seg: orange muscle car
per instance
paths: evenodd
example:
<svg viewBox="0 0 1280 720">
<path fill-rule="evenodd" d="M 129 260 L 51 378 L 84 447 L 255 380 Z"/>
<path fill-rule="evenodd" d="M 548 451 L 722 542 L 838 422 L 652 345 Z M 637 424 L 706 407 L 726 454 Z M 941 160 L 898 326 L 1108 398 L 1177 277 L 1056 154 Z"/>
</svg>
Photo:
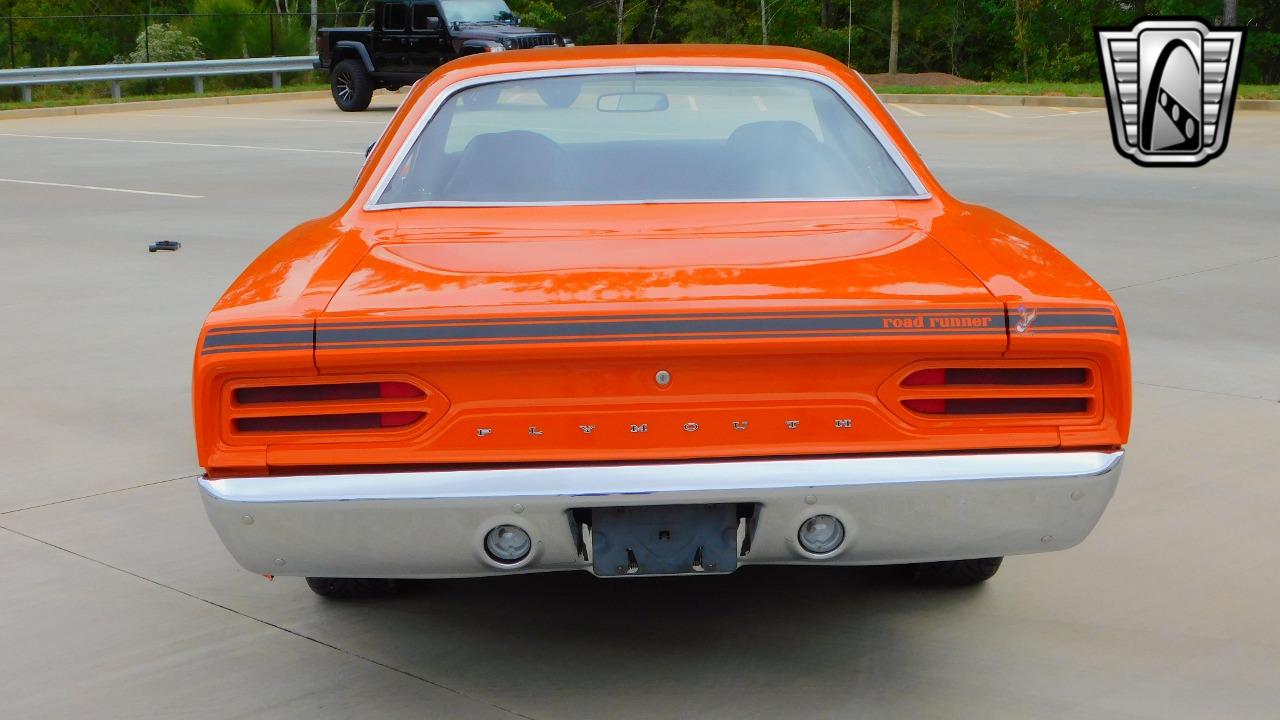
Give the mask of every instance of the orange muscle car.
<svg viewBox="0 0 1280 720">
<path fill-rule="evenodd" d="M 1116 487 L 1129 428 L 1130 376 L 1126 338 L 1116 305 L 1101 287 L 1050 245 L 1000 214 L 953 199 L 936 181 L 881 103 L 856 73 L 815 53 L 771 47 L 635 46 L 549 49 L 486 54 L 449 63 L 415 85 L 368 156 L 351 198 L 332 215 L 304 223 L 271 246 L 235 281 L 207 318 L 195 355 L 193 396 L 203 498 L 213 524 L 238 563 L 258 574 L 304 576 L 321 595 L 342 595 L 391 586 L 394 580 L 578 569 L 609 576 L 729 572 L 745 564 L 906 565 L 917 578 L 949 582 L 985 581 L 1006 555 L 1068 548 L 1090 533 Z"/>
</svg>

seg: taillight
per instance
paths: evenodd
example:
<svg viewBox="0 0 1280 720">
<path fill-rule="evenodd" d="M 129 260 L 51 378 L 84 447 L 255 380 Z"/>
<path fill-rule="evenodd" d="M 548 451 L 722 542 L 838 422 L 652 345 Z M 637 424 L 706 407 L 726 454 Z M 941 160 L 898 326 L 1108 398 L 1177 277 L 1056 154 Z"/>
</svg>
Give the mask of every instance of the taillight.
<svg viewBox="0 0 1280 720">
<path fill-rule="evenodd" d="M 1089 380 L 1089 371 L 1084 368 L 929 368 L 912 373 L 903 380 L 903 387 L 961 385 L 1033 386 L 1082 385 Z"/>
<path fill-rule="evenodd" d="M 424 394 L 420 389 L 408 383 L 400 382 L 367 382 L 363 383 L 344 383 L 236 388 L 234 395 L 236 402 L 246 404 L 313 402 L 398 397 L 418 397 Z"/>
<path fill-rule="evenodd" d="M 1098 389 L 1091 369 L 1083 367 L 932 367 L 916 370 L 905 375 L 898 384 L 899 390 L 894 393 L 903 408 L 917 415 L 935 418 L 970 416 L 1058 415 L 1081 417 L 1094 412 Z"/>
<path fill-rule="evenodd" d="M 365 431 L 408 427 L 422 420 L 429 412 L 427 392 L 411 383 L 399 381 L 379 381 L 375 382 L 338 382 L 240 387 L 233 390 L 232 427 L 238 433 L 279 433 Z"/>
<path fill-rule="evenodd" d="M 1038 414 L 1083 413 L 1088 411 L 1089 401 L 1083 398 L 966 398 L 962 399 L 911 399 L 903 400 L 904 407 L 923 414 L 942 415 L 990 414 Z"/>
<path fill-rule="evenodd" d="M 394 427 L 401 427 L 411 424 L 424 416 L 422 412 L 400 412 L 396 413 L 360 413 L 325 415 L 236 418 L 235 423 L 236 429 L 241 432 L 285 432 L 364 430 Z"/>
</svg>

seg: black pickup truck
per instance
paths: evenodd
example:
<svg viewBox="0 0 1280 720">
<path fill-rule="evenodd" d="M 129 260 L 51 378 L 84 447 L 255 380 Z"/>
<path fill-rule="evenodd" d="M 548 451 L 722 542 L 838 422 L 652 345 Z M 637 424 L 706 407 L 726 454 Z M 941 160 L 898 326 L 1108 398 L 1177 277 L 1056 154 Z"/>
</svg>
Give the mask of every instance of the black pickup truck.
<svg viewBox="0 0 1280 720">
<path fill-rule="evenodd" d="M 393 90 L 415 81 L 449 60 L 474 53 L 572 45 L 557 33 L 519 26 L 519 21 L 503 0 L 380 0 L 373 4 L 373 27 L 319 29 L 317 36 L 318 61 L 314 67 L 329 73 L 334 101 L 343 111 L 362 111 L 368 107 L 374 89 L 383 88 Z"/>
</svg>

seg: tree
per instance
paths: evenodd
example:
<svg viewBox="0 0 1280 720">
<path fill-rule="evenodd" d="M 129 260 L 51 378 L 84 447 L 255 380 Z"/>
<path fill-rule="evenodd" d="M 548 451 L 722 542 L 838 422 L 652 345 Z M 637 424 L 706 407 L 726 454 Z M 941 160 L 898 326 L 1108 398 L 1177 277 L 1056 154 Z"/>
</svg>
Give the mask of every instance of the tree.
<svg viewBox="0 0 1280 720">
<path fill-rule="evenodd" d="M 1237 24 L 1237 0 L 1223 0 L 1223 25 L 1228 26 L 1233 26 Z"/>
<path fill-rule="evenodd" d="M 663 5 L 664 0 L 652 0 L 653 4 L 652 19 L 650 30 L 648 37 L 648 42 L 653 44 L 655 35 L 657 29 L 659 12 Z"/>
<path fill-rule="evenodd" d="M 625 38 L 629 37 L 637 24 L 639 15 L 632 17 L 633 13 L 643 9 L 645 2 L 634 2 L 628 8 L 626 0 L 611 0 L 614 10 L 614 30 L 615 44 L 623 44 Z"/>
<path fill-rule="evenodd" d="M 900 0 L 892 0 L 889 58 L 888 74 L 891 78 L 897 74 L 898 66 L 898 51 L 900 35 Z"/>
<path fill-rule="evenodd" d="M 1021 66 L 1024 82 L 1030 82 L 1028 55 L 1028 45 L 1025 21 L 1023 11 L 1023 0 L 1013 0 L 1015 15 L 1015 28 L 1014 35 L 1015 43 L 1020 50 L 1021 60 Z"/>
<path fill-rule="evenodd" d="M 549 28 L 558 26 L 566 20 L 566 16 L 560 11 L 548 0 L 514 0 L 508 3 L 516 15 L 521 18 L 522 24 L 534 27 Z"/>
<path fill-rule="evenodd" d="M 773 23 L 779 12 L 784 9 L 786 0 L 759 0 L 762 44 L 769 45 L 769 30 Z"/>
</svg>

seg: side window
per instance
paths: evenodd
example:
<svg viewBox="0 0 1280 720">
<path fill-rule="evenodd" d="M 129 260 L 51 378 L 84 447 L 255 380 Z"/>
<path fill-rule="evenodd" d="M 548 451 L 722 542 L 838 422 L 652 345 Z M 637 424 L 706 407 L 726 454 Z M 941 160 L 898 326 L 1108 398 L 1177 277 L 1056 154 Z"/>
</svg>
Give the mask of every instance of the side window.
<svg viewBox="0 0 1280 720">
<path fill-rule="evenodd" d="M 439 20 L 440 16 L 439 10 L 435 10 L 435 3 L 425 3 L 420 5 L 413 5 L 413 29 L 431 29 L 429 20 L 432 18 Z"/>
<path fill-rule="evenodd" d="M 432 3 L 426 3 L 424 4 L 414 4 L 412 12 L 412 29 L 416 31 L 422 31 L 429 30 L 429 18 L 439 18 L 436 6 Z"/>
<path fill-rule="evenodd" d="M 407 23 L 407 9 L 405 5 L 398 3 L 387 3 L 383 9 L 383 29 L 390 31 L 402 31 L 406 29 Z"/>
</svg>

